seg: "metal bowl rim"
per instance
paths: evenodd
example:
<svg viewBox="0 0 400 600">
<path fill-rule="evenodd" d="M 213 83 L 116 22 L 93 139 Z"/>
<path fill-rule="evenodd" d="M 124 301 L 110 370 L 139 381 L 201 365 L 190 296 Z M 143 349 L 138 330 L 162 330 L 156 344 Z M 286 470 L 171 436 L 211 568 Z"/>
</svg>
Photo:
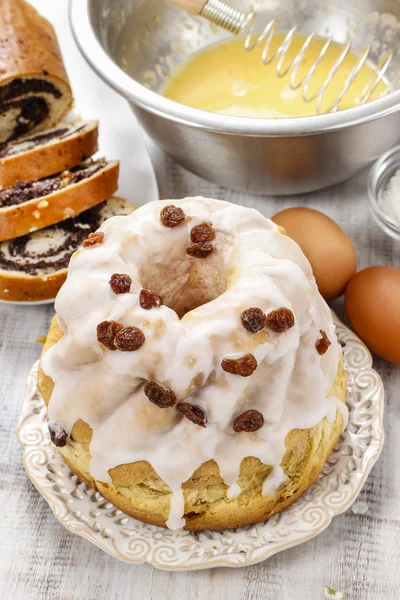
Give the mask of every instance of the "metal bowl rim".
<svg viewBox="0 0 400 600">
<path fill-rule="evenodd" d="M 306 117 L 263 119 L 228 116 L 195 109 L 168 99 L 140 84 L 122 70 L 106 52 L 94 32 L 89 15 L 89 0 L 70 0 L 69 15 L 72 32 L 78 47 L 87 61 L 103 80 L 125 98 L 140 107 L 158 116 L 173 122 L 208 131 L 223 133 L 228 135 L 288 137 L 309 135 L 333 131 L 366 123 L 386 116 L 400 109 L 400 89 L 386 96 L 361 106 L 333 113 Z"/>
</svg>

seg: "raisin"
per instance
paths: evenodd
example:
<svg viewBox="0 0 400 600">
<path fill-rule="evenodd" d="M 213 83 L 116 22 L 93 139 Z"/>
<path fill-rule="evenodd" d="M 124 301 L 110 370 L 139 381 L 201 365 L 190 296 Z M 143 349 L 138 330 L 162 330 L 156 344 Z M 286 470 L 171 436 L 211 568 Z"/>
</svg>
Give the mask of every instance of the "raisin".
<svg viewBox="0 0 400 600">
<path fill-rule="evenodd" d="M 182 209 L 173 205 L 168 205 L 161 210 L 160 217 L 161 223 L 166 227 L 172 228 L 177 226 L 182 223 L 185 219 L 185 214 Z"/>
<path fill-rule="evenodd" d="M 116 349 L 114 345 L 114 341 L 116 334 L 120 331 L 124 329 L 123 325 L 115 321 L 104 321 L 97 325 L 97 340 L 103 345 L 109 349 L 114 351 Z"/>
<path fill-rule="evenodd" d="M 237 417 L 234 421 L 233 426 L 233 430 L 238 433 L 243 432 L 253 432 L 257 431 L 263 427 L 264 423 L 264 419 L 263 415 L 259 411 L 254 409 L 251 409 L 246 411 Z"/>
<path fill-rule="evenodd" d="M 104 233 L 102 232 L 93 232 L 95 233 L 90 233 L 88 237 L 83 241 L 83 247 L 89 247 L 98 244 L 102 243 L 104 239 Z"/>
<path fill-rule="evenodd" d="M 136 351 L 142 346 L 145 341 L 145 336 L 143 332 L 135 326 L 129 326 L 119 330 L 114 339 L 114 345 L 116 349 L 122 351 L 127 352 Z"/>
<path fill-rule="evenodd" d="M 53 444 L 58 447 L 63 447 L 67 445 L 68 435 L 64 429 L 59 422 L 55 421 L 48 421 L 48 427 L 50 435 L 50 438 Z"/>
<path fill-rule="evenodd" d="M 205 413 L 199 406 L 184 402 L 181 402 L 176 405 L 176 408 L 182 412 L 188 420 L 195 424 L 205 428 L 207 421 Z"/>
<path fill-rule="evenodd" d="M 242 312 L 241 316 L 241 320 L 243 325 L 248 332 L 252 333 L 257 333 L 265 327 L 266 323 L 266 316 L 264 312 L 259 308 L 249 308 Z"/>
<path fill-rule="evenodd" d="M 213 245 L 207 242 L 203 242 L 205 243 L 195 243 L 188 247 L 186 251 L 188 255 L 189 255 L 196 258 L 206 258 L 213 250 Z"/>
<path fill-rule="evenodd" d="M 223 359 L 221 365 L 223 370 L 231 374 L 239 375 L 243 377 L 251 376 L 256 369 L 258 365 L 257 361 L 252 354 L 247 354 L 238 359 L 231 359 L 227 358 Z"/>
<path fill-rule="evenodd" d="M 316 345 L 317 352 L 321 355 L 324 355 L 327 351 L 331 345 L 331 343 L 325 331 L 324 330 L 320 330 L 321 338 L 317 340 Z"/>
<path fill-rule="evenodd" d="M 203 243 L 212 241 L 214 237 L 214 231 L 212 225 L 208 224 L 205 222 L 193 227 L 190 233 L 190 238 L 192 243 L 195 244 Z"/>
<path fill-rule="evenodd" d="M 160 408 L 167 408 L 175 406 L 177 399 L 175 393 L 171 389 L 163 387 L 155 382 L 151 381 L 147 382 L 144 388 L 144 392 L 148 399 L 153 403 Z"/>
<path fill-rule="evenodd" d="M 109 283 L 113 292 L 118 295 L 120 294 L 124 294 L 129 292 L 131 288 L 132 280 L 130 276 L 126 274 L 120 274 L 114 273 L 109 282 Z"/>
<path fill-rule="evenodd" d="M 283 307 L 272 311 L 267 315 L 266 320 L 266 326 L 278 333 L 284 332 L 294 326 L 295 320 L 293 312 L 289 309 Z"/>
<path fill-rule="evenodd" d="M 139 296 L 139 301 L 140 305 L 143 309 L 148 310 L 161 306 L 161 300 L 159 296 L 151 291 L 146 289 L 142 289 Z"/>
</svg>

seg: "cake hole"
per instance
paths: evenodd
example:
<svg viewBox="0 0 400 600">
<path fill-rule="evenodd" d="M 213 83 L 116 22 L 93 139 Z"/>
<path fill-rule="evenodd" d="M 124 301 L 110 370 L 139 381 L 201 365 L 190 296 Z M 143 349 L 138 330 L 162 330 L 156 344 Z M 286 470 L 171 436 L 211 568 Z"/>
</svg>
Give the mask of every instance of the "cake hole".
<svg viewBox="0 0 400 600">
<path fill-rule="evenodd" d="M 206 258 L 197 258 L 188 256 L 183 248 L 182 260 L 168 261 L 168 255 L 164 261 L 157 264 L 147 265 L 145 269 L 142 269 L 140 274 L 142 286 L 156 293 L 162 300 L 163 304 L 176 312 L 180 319 L 188 313 L 203 305 L 213 301 L 227 290 L 227 280 L 225 266 L 221 256 L 216 250 Z"/>
</svg>

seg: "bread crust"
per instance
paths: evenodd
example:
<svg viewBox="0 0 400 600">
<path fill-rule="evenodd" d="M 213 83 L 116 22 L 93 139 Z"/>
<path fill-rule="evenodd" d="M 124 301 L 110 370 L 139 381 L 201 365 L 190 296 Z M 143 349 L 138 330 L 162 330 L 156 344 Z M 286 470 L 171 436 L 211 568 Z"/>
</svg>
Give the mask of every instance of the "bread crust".
<svg viewBox="0 0 400 600">
<path fill-rule="evenodd" d="M 27 302 L 41 301 L 55 298 L 59 290 L 65 281 L 69 270 L 65 268 L 48 275 L 40 276 L 33 276 L 22 272 L 12 271 L 7 271 L 0 268 L 0 300 L 15 302 L 29 301 Z M 124 204 L 125 208 L 135 210 L 134 206 L 126 200 L 118 197 L 112 197 L 109 201 L 115 200 Z"/>
<path fill-rule="evenodd" d="M 23 0 L 2 0 L 0 14 L 0 30 L 1 34 L 0 47 L 0 86 L 8 83 L 17 78 L 37 77 L 57 85 L 63 97 L 63 108 L 61 112 L 57 112 L 57 118 L 47 118 L 41 123 L 31 129 L 31 131 L 39 131 L 53 126 L 59 121 L 70 111 L 73 101 L 72 93 L 55 32 L 51 24 L 44 18 L 29 4 Z M 7 139 L 0 139 L 1 143 Z"/>
<path fill-rule="evenodd" d="M 98 122 L 94 121 L 89 128 L 78 134 L 63 140 L 53 140 L 45 145 L 33 148 L 25 152 L 0 159 L 0 189 L 13 186 L 18 180 L 37 180 L 58 173 L 76 166 L 97 152 L 98 148 Z M 18 141 L 22 142 L 23 138 Z"/>
<path fill-rule="evenodd" d="M 285 439 L 286 451 L 281 464 L 288 479 L 275 493 L 262 495 L 262 484 L 272 469 L 253 457 L 247 457 L 241 463 L 239 481 L 242 493 L 232 500 L 226 497 L 227 487 L 220 475 L 217 463 L 212 460 L 202 464 L 182 486 L 184 491 L 186 524 L 185 529 L 195 531 L 232 528 L 260 522 L 283 510 L 301 496 L 317 479 L 342 430 L 342 416 L 337 412 L 335 421 L 331 423 L 325 419 L 310 430 L 292 430 Z M 117 466 L 109 471 L 113 483 L 106 483 L 94 480 L 89 473 L 90 454 L 89 449 L 92 431 L 88 424 L 79 419 L 72 429 L 70 442 L 59 450 L 68 466 L 79 478 L 98 491 L 110 502 L 125 513 L 144 522 L 165 527 L 169 512 L 171 493 L 169 488 L 158 476 L 150 464 L 144 461 Z M 340 360 L 337 376 L 329 395 L 335 395 L 345 402 L 346 390 L 346 377 L 342 360 Z M 39 388 L 47 406 L 55 384 L 45 373 L 40 365 L 38 379 Z M 63 335 L 55 315 L 50 327 L 43 354 L 55 344 Z"/>
<path fill-rule="evenodd" d="M 55 298 L 59 290 L 65 281 L 67 276 L 68 269 L 62 269 L 50 275 L 41 277 L 39 276 L 33 276 L 0 270 L 0 299 L 6 301 L 12 302 L 35 301 L 41 301 Z"/>
<path fill-rule="evenodd" d="M 75 216 L 108 198 L 114 194 L 118 187 L 119 161 L 114 161 L 107 164 L 105 168 L 90 177 L 75 184 L 64 188 L 46 196 L 28 201 L 17 205 L 0 208 L 0 241 L 6 241 L 49 226 L 71 217 Z M 45 200 L 48 204 L 43 206 Z"/>
<path fill-rule="evenodd" d="M 62 58 L 56 35 L 52 25 L 29 4 L 23 0 L 2 0 L 0 14 L 0 28 L 2 40 L 0 47 L 0 85 L 6 84 L 16 77 L 33 76 L 37 75 L 42 78 L 46 78 L 46 73 L 59 80 L 69 88 L 69 82 Z"/>
</svg>

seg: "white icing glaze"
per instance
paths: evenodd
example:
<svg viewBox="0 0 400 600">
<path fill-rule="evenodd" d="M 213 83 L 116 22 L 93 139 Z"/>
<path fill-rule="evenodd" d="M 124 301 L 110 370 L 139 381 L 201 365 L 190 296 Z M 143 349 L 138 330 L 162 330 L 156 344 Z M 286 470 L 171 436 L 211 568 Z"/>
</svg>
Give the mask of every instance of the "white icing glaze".
<svg viewBox="0 0 400 600">
<path fill-rule="evenodd" d="M 60 422 L 69 433 L 79 417 L 90 424 L 93 430 L 90 471 L 95 479 L 110 482 L 109 469 L 118 465 L 146 459 L 173 491 L 168 527 L 181 528 L 184 504 L 181 486 L 202 463 L 214 458 L 233 498 L 239 491 L 235 485 L 242 459 L 251 455 L 274 468 L 264 487 L 264 493 L 270 493 L 283 482 L 284 474 L 280 466 L 285 449 L 284 439 L 291 429 L 313 427 L 327 416 L 331 419 L 339 407 L 342 415 L 347 409 L 335 398 L 326 398 L 337 373 L 340 351 L 329 309 L 319 293 L 309 264 L 297 244 L 279 231 L 276 225 L 255 210 L 220 201 L 201 198 L 187 198 L 180 201 L 151 202 L 129 216 L 109 218 L 99 229 L 105 234 L 103 243 L 80 251 L 71 261 L 68 277 L 56 300 L 56 309 L 64 336 L 43 358 L 43 369 L 56 383 L 49 406 L 49 418 Z M 146 334 L 145 344 L 136 352 L 109 351 L 97 342 L 96 325 L 103 320 L 113 320 L 138 327 Z M 195 425 L 174 408 L 162 409 L 155 406 L 144 396 L 143 387 L 149 379 L 172 389 L 180 401 L 192 402 L 205 410 L 208 422 L 206 428 Z M 295 316 L 295 326 L 282 334 L 267 329 L 252 335 L 241 325 L 240 314 L 248 307 L 259 307 L 266 313 L 281 307 L 291 308 Z M 168 305 L 146 310 L 140 307 L 138 296 L 143 286 L 152 289 L 175 307 L 180 304 L 196 281 L 201 283 L 197 290 L 212 289 L 215 299 L 187 313 L 181 319 Z M 206 259 L 191 258 L 186 254 L 191 228 L 203 222 L 212 223 L 215 233 L 214 252 Z M 252 352 L 259 366 L 251 377 L 228 374 L 220 367 L 224 357 L 239 357 Z M 251 408 L 262 411 L 265 425 L 256 433 L 235 433 L 232 428 L 234 417 Z M 185 223 L 171 229 L 160 224 L 160 210 L 171 202 L 182 208 L 187 216 Z M 113 273 L 128 273 L 132 279 L 131 293 L 115 296 L 108 282 Z M 325 330 L 332 344 L 324 356 L 320 356 L 314 347 L 321 330 Z"/>
<path fill-rule="evenodd" d="M 281 466 L 279 465 L 275 465 L 272 470 L 268 477 L 264 480 L 262 490 L 263 495 L 272 494 L 289 478 L 285 474 Z"/>
</svg>

